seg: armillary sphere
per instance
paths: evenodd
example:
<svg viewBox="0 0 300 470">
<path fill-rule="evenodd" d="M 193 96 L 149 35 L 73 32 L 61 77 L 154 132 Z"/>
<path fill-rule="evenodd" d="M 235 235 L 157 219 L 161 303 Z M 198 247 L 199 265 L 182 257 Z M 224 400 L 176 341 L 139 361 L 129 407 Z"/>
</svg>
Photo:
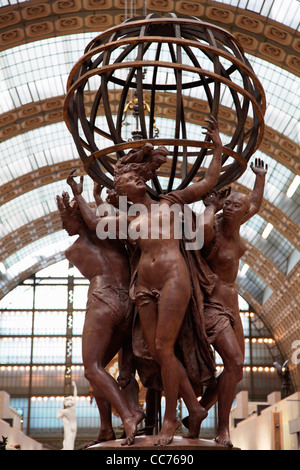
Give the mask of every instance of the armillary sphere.
<svg viewBox="0 0 300 470">
<path fill-rule="evenodd" d="M 94 179 L 108 188 L 113 188 L 114 166 L 117 160 L 132 148 L 137 149 L 149 141 L 155 146 L 164 145 L 169 151 L 168 159 L 148 185 L 149 194 L 156 199 L 159 194 L 186 187 L 192 180 L 200 180 L 203 176 L 214 147 L 202 130 L 203 120 L 211 115 L 221 122 L 220 116 L 229 113 L 231 117 L 230 130 L 223 141 L 222 169 L 216 189 L 221 188 L 238 179 L 247 167 L 247 163 L 262 141 L 264 129 L 264 117 L 266 106 L 264 90 L 236 38 L 227 31 L 193 17 L 179 17 L 170 12 L 164 18 L 156 14 L 130 19 L 100 34 L 87 45 L 83 55 L 74 66 L 69 74 L 64 111 L 64 119 L 72 135 L 86 172 Z M 130 122 L 133 127 L 130 132 Z"/>
</svg>

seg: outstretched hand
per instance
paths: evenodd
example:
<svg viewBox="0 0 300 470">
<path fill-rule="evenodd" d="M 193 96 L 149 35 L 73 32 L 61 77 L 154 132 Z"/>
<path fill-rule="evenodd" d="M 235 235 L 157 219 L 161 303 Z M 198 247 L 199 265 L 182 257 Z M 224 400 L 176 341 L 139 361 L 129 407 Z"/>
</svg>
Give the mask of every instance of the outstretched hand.
<svg viewBox="0 0 300 470">
<path fill-rule="evenodd" d="M 255 163 L 251 162 L 250 167 L 255 174 L 258 175 L 264 175 L 267 173 L 268 169 L 268 165 L 263 163 L 265 162 L 257 157 L 255 160 Z"/>
<path fill-rule="evenodd" d="M 211 205 L 215 206 L 217 212 L 222 209 L 225 201 L 230 194 L 231 192 L 231 187 L 228 187 L 224 189 L 219 191 L 214 190 L 204 196 L 203 201 L 204 205 L 207 207 Z"/>
<path fill-rule="evenodd" d="M 104 187 L 105 186 L 101 183 L 99 182 L 95 182 L 94 180 L 93 192 L 93 196 L 96 197 L 96 196 L 100 196 L 102 191 Z"/>
<path fill-rule="evenodd" d="M 70 197 L 68 192 L 63 191 L 62 194 L 62 196 L 56 196 L 57 205 L 59 210 L 62 211 L 68 208 L 68 207 L 70 203 Z"/>
<path fill-rule="evenodd" d="M 215 145 L 219 145 L 222 146 L 222 142 L 219 134 L 218 121 L 211 114 L 210 119 L 205 119 L 205 122 L 208 122 L 207 126 L 202 126 L 204 130 L 205 128 L 207 132 L 203 131 L 204 135 L 205 134 L 210 138 Z"/>
<path fill-rule="evenodd" d="M 59 211 L 63 212 L 61 211 L 65 210 L 65 207 L 61 196 L 57 195 L 56 198 L 57 204 Z"/>
<path fill-rule="evenodd" d="M 108 189 L 107 192 L 107 196 L 106 201 L 107 203 L 112 205 L 116 208 L 119 208 L 119 197 L 115 190 L 113 189 Z"/>
<path fill-rule="evenodd" d="M 70 173 L 67 179 L 67 182 L 71 188 L 74 195 L 74 196 L 79 195 L 82 193 L 83 189 L 83 175 L 80 176 L 80 183 L 77 183 L 74 178 L 75 176 L 76 178 L 76 169 L 73 169 Z"/>
</svg>

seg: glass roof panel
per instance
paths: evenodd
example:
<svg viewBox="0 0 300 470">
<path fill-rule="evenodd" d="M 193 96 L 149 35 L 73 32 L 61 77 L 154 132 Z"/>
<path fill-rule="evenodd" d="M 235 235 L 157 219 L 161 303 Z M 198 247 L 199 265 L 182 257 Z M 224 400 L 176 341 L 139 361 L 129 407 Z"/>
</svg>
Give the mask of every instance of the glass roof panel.
<svg viewBox="0 0 300 470">
<path fill-rule="evenodd" d="M 2 206 L 1 211 L 1 223 L 0 228 L 2 237 L 28 223 L 38 218 L 46 215 L 57 210 L 56 202 L 55 198 L 57 194 L 61 194 L 63 190 L 70 190 L 65 181 L 59 181 L 49 185 L 38 188 L 15 199 Z M 277 266 L 284 272 L 287 272 L 288 259 L 295 248 L 283 235 L 274 228 L 266 241 L 261 236 L 267 222 L 257 214 L 252 219 L 242 226 L 241 235 L 248 241 L 254 245 Z M 92 192 L 93 184 L 90 178 L 86 177 L 84 183 L 84 189 L 83 196 L 88 202 L 92 202 Z M 3 263 L 8 269 L 7 260 Z M 12 256 L 19 256 L 18 252 Z"/>
<path fill-rule="evenodd" d="M 69 35 L 51 38 L 19 46 L 0 53 L 0 59 L 2 66 L 0 72 L 0 114 L 31 102 L 65 94 L 66 82 L 71 68 L 83 53 L 85 47 L 90 40 L 95 37 L 95 33 L 83 33 L 76 35 Z M 299 78 L 276 66 L 253 56 L 249 55 L 249 59 L 266 92 L 268 106 L 266 116 L 266 124 L 278 131 L 299 142 L 299 98 L 298 94 L 299 84 Z M 192 96 L 198 95 L 197 89 L 191 89 Z M 226 92 L 223 98 L 226 103 Z"/>
<path fill-rule="evenodd" d="M 58 210 L 56 203 L 56 195 L 60 195 L 64 191 L 68 191 L 72 198 L 72 193 L 69 187 L 65 181 L 57 181 L 57 182 L 35 189 L 16 198 L 3 205 L 1 208 L 0 232 L 2 237 L 28 223 L 38 218 Z M 86 177 L 84 183 L 84 190 L 83 195 L 88 202 L 92 201 L 91 197 L 93 189 L 93 184 L 91 178 Z"/>
<path fill-rule="evenodd" d="M 0 276 L 0 289 L 7 282 L 20 274 L 24 271 L 29 269 L 38 262 L 46 259 L 54 255 L 65 251 L 70 244 L 75 241 L 76 237 L 68 237 L 65 231 L 59 231 L 38 240 L 23 248 L 8 258 L 5 262 L 6 270 L 5 274 Z"/>
<path fill-rule="evenodd" d="M 259 150 L 257 150 L 252 158 L 261 158 L 268 166 L 268 172 L 266 177 L 266 181 L 264 194 L 264 198 L 284 212 L 284 213 L 298 224 L 300 224 L 300 213 L 299 209 L 300 199 L 300 188 L 298 188 L 292 198 L 288 198 L 285 193 L 296 175 L 283 165 L 270 157 Z M 251 189 L 253 188 L 255 179 L 254 173 L 248 168 L 238 181 L 243 185 Z"/>
<path fill-rule="evenodd" d="M 299 90 L 300 82 L 298 77 L 283 69 L 259 58 L 248 54 L 248 58 L 256 74 L 259 78 L 266 94 L 267 108 L 265 116 L 265 121 L 266 125 L 283 134 L 300 144 L 300 114 L 299 107 L 300 103 Z"/>
<path fill-rule="evenodd" d="M 288 263 L 290 255 L 295 251 L 295 248 L 274 226 L 266 240 L 261 236 L 267 224 L 267 223 L 262 217 L 257 214 L 243 225 L 240 230 L 241 236 L 258 249 L 278 267 L 282 271 L 286 274 L 288 269 Z"/>
<path fill-rule="evenodd" d="M 4 6 L 13 5 L 24 2 L 24 1 L 28 1 L 26 0 L 0 0 L 0 7 Z"/>
<path fill-rule="evenodd" d="M 95 33 L 84 33 L 86 34 L 71 35 L 51 38 L 26 44 L 9 49 L 0 53 L 0 60 L 1 64 L 0 75 L 0 113 L 6 112 L 14 108 L 36 101 L 65 94 L 68 75 L 72 67 L 83 54 L 84 48 L 89 41 L 95 37 Z"/>
<path fill-rule="evenodd" d="M 248 292 L 261 304 L 263 303 L 263 299 L 264 291 L 267 285 L 261 278 L 261 277 L 250 268 L 249 268 L 245 274 L 239 273 L 237 280 L 239 285 Z"/>
<path fill-rule="evenodd" d="M 286 1 L 278 0 L 218 0 L 218 2 L 234 6 L 254 12 L 266 17 L 284 24 L 294 29 L 299 29 L 300 7 L 299 0 L 284 0 Z"/>
<path fill-rule="evenodd" d="M 0 114 L 30 102 L 65 94 L 65 86 L 70 69 L 82 54 L 87 43 L 96 36 L 95 32 L 90 33 L 53 38 L 16 47 L 0 53 Z M 72 139 L 63 122 L 28 132 L 0 144 L 1 163 L 0 184 L 45 165 L 78 157 Z M 253 56 L 247 55 L 265 90 L 267 98 L 266 124 L 281 133 L 300 144 L 299 78 L 282 69 Z M 0 224 L 1 236 L 36 218 L 57 210 L 55 199 L 56 195 L 69 188 L 65 182 L 57 182 L 26 194 L 2 206 Z M 265 198 L 280 209 L 299 225 L 300 219 L 300 187 L 291 199 L 286 197 L 285 192 L 295 175 L 283 166 L 259 151 L 254 155 L 263 159 L 270 166 L 266 183 Z M 260 236 L 267 222 L 257 215 L 243 227 L 245 239 L 253 243 L 281 269 L 285 272 L 288 258 L 295 248 L 274 228 L 266 241 Z M 299 29 L 300 2 L 296 0 L 220 0 L 220 3 L 228 4 L 249 10 L 271 18 L 295 29 Z M 38 256 L 44 256 L 46 246 L 50 252 L 58 252 L 72 242 L 63 230 L 48 236 L 25 247 L 4 261 L 8 269 L 6 275 L 13 276 L 37 262 Z M 262 299 L 265 284 L 249 269 L 243 279 L 242 285 L 256 298 Z M 250 169 L 238 181 L 252 189 L 255 178 Z M 90 200 L 92 181 L 85 177 L 85 199 Z M 19 4 L 23 0 L 0 0 L 0 6 Z M 31 251 L 37 255 L 31 258 Z"/>
<path fill-rule="evenodd" d="M 78 157 L 73 140 L 64 123 L 60 122 L 22 134 L 0 144 L 0 153 L 2 157 L 0 164 L 0 184 L 3 184 L 23 174 L 37 169 L 45 165 L 49 165 Z M 295 174 L 275 160 L 258 150 L 253 157 L 261 158 L 268 166 L 264 198 L 281 209 L 289 217 L 297 223 L 300 223 L 300 186 L 292 198 L 288 198 L 285 193 L 294 178 Z M 248 168 L 244 174 L 240 177 L 239 182 L 249 188 L 253 188 L 255 177 L 253 172 Z M 4 220 L 9 214 L 15 214 L 15 209 L 11 212 L 11 208 L 23 204 L 22 199 L 18 203 L 11 201 L 3 206 L 0 211 L 1 216 Z M 199 126 L 189 124 L 189 139 L 199 138 Z M 161 129 L 167 129 L 169 120 L 157 117 L 157 126 Z M 52 188 L 42 190 L 48 192 L 48 200 L 53 197 Z M 221 135 L 222 141 L 226 146 L 227 135 Z M 99 142 L 100 149 L 103 143 Z M 21 197 L 31 197 L 25 195 Z"/>
<path fill-rule="evenodd" d="M 0 166 L 1 170 L 0 177 L 0 184 L 4 184 L 9 181 L 24 174 L 45 166 L 64 161 L 73 159 L 78 157 L 74 142 L 64 123 L 60 122 L 33 130 L 19 135 L 1 143 L 0 148 L 1 159 Z"/>
</svg>

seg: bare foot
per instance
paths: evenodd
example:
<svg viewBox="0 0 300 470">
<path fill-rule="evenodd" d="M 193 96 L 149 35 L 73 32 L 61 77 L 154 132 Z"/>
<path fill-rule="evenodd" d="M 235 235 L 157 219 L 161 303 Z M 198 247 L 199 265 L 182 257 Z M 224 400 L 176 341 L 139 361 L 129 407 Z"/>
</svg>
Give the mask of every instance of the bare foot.
<svg viewBox="0 0 300 470">
<path fill-rule="evenodd" d="M 88 443 L 84 444 L 85 445 L 81 448 L 84 450 L 87 449 L 92 446 L 97 444 L 100 443 L 98 440 L 94 440 L 96 441 L 92 441 Z"/>
<path fill-rule="evenodd" d="M 126 437 L 124 442 L 120 445 L 131 445 L 134 441 L 137 431 L 137 425 L 143 420 L 145 416 L 143 412 L 142 411 L 138 411 L 129 418 L 128 418 L 123 421 L 124 429 Z"/>
<path fill-rule="evenodd" d="M 173 439 L 175 432 L 178 427 L 178 425 L 177 421 L 173 422 L 165 419 L 163 423 L 162 429 L 154 441 L 154 445 L 157 446 L 165 446 L 171 443 Z"/>
<path fill-rule="evenodd" d="M 205 409 L 200 405 L 201 406 L 189 415 L 189 433 L 184 437 L 189 438 L 198 438 L 202 421 L 207 417 L 208 413 L 206 409 Z"/>
<path fill-rule="evenodd" d="M 116 438 L 115 434 L 112 428 L 105 430 L 100 430 L 97 440 L 99 442 L 103 442 L 111 440 L 115 440 Z"/>
<path fill-rule="evenodd" d="M 230 438 L 229 431 L 225 429 L 225 430 L 219 432 L 218 435 L 215 439 L 215 440 L 217 443 L 227 447 L 232 448 L 233 446 L 233 445 Z"/>
<path fill-rule="evenodd" d="M 115 434 L 112 428 L 108 428 L 110 429 L 100 429 L 99 435 L 98 435 L 97 439 L 88 443 L 84 444 L 83 449 L 86 449 L 92 446 L 102 442 L 106 442 L 111 440 L 115 440 L 116 438 Z"/>
</svg>

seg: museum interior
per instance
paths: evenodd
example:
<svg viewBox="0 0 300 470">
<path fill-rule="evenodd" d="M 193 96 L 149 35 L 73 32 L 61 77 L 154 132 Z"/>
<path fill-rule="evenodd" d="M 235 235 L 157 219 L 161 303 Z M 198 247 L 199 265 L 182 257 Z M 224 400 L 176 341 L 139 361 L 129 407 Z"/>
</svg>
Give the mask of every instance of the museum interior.
<svg viewBox="0 0 300 470">
<path fill-rule="evenodd" d="M 83 55 L 86 47 L 97 35 L 131 18 L 155 14 L 163 16 L 171 12 L 178 16 L 188 15 L 227 31 L 239 41 L 265 93 L 264 134 L 251 160 L 259 158 L 268 165 L 263 201 L 259 212 L 241 227 L 241 236 L 247 249 L 240 261 L 236 282 L 245 341 L 245 356 L 242 380 L 238 384 L 230 416 L 231 438 L 236 447 L 247 450 L 300 450 L 300 179 L 300 34 L 300 2 L 295 0 L 56 0 L 0 0 L 0 228 L 0 437 L 7 438 L 6 447 L 24 450 L 58 450 L 62 448 L 63 426 L 57 412 L 63 407 L 65 398 L 76 393 L 76 412 L 77 432 L 74 449 L 80 449 L 87 442 L 96 438 L 99 431 L 99 413 L 82 364 L 81 341 L 89 282 L 65 257 L 65 250 L 77 239 L 64 231 L 55 197 L 70 189 L 65 180 L 75 167 L 78 175 L 84 175 L 84 197 L 93 208 L 93 181 L 86 171 L 65 121 L 64 108 L 68 78 L 73 67 Z M 210 108 L 203 95 L 186 90 L 186 125 L 190 139 L 199 140 L 199 128 L 210 113 Z M 176 112 L 176 93 L 166 87 L 155 115 L 155 138 L 172 131 Z M 225 142 L 233 132 L 235 116 L 226 92 L 220 98 L 218 118 L 221 137 Z M 241 176 L 231 183 L 231 189 L 250 195 L 254 182 L 254 176 L 248 166 Z M 216 404 L 202 423 L 200 438 L 214 439 L 218 417 Z M 92 113 L 95 93 L 92 81 L 85 95 L 85 108 Z M 116 85 L 110 90 L 111 112 L 116 112 L 121 88 Z M 117 436 L 122 436 L 122 420 L 113 409 L 112 422 Z M 118 375 L 118 356 L 107 365 L 107 371 L 116 379 Z M 188 414 L 184 403 L 178 399 L 178 422 Z M 145 407 L 145 389 L 140 382 L 139 400 L 141 408 Z M 130 116 L 124 116 L 124 128 L 130 138 Z M 217 372 L 223 368 L 221 357 L 214 351 Z M 164 397 L 161 398 L 157 422 L 164 413 Z M 178 432 L 184 434 L 185 428 L 181 423 Z M 202 211 L 201 201 L 194 210 Z M 165 176 L 161 173 L 160 180 L 163 186 Z"/>
</svg>

